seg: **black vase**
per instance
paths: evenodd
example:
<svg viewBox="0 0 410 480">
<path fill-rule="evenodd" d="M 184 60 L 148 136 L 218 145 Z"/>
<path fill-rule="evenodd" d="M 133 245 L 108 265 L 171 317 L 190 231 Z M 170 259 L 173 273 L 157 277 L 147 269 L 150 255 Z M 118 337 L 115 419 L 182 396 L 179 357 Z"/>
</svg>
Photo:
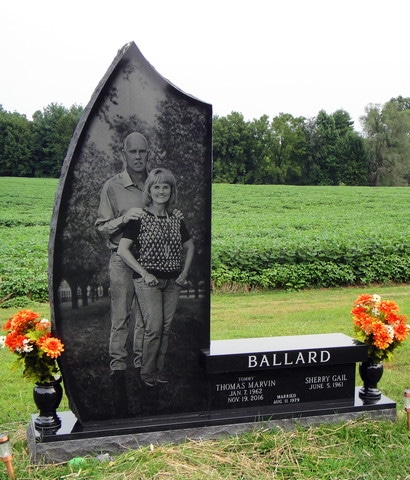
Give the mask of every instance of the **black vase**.
<svg viewBox="0 0 410 480">
<path fill-rule="evenodd" d="M 380 362 L 376 363 L 370 360 L 359 364 L 359 372 L 360 376 L 363 381 L 363 387 L 360 388 L 359 393 L 359 397 L 363 400 L 365 404 L 369 404 L 376 403 L 380 400 L 381 396 L 381 391 L 376 387 L 381 378 L 383 374 L 383 364 Z"/>
<path fill-rule="evenodd" d="M 61 426 L 61 420 L 57 415 L 56 411 L 60 404 L 63 392 L 61 384 L 61 378 L 49 383 L 34 384 L 33 395 L 34 401 L 39 411 L 39 413 L 34 422 L 35 424 L 35 428 L 44 435 L 56 433 Z"/>
</svg>

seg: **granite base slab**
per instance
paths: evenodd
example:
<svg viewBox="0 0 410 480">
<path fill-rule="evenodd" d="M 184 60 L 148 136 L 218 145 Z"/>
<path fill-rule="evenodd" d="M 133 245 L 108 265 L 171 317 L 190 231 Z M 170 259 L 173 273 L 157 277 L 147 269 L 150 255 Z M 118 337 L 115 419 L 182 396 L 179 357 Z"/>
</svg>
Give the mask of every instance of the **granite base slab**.
<svg viewBox="0 0 410 480">
<path fill-rule="evenodd" d="M 77 456 L 95 456 L 103 453 L 118 454 L 147 445 L 174 444 L 192 440 L 197 441 L 215 439 L 261 429 L 291 428 L 297 425 L 315 425 L 341 422 L 364 417 L 379 420 L 396 421 L 396 403 L 384 396 L 375 404 L 365 405 L 358 395 L 357 387 L 354 405 L 336 407 L 328 405 L 321 407 L 317 405 L 309 410 L 274 413 L 257 415 L 244 412 L 231 411 L 227 412 L 212 412 L 202 416 L 193 416 L 185 415 L 165 421 L 158 418 L 143 422 L 137 419 L 128 419 L 80 426 L 72 412 L 59 413 L 62 425 L 58 432 L 51 435 L 42 435 L 33 427 L 36 414 L 32 416 L 27 432 L 28 446 L 32 463 L 57 463 L 67 461 Z"/>
</svg>

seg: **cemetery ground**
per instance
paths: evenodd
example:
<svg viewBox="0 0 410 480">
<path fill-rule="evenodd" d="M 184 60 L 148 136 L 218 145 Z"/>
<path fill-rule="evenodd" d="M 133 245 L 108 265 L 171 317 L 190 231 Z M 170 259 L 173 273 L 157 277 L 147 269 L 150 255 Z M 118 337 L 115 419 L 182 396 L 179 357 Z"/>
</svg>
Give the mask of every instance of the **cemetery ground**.
<svg viewBox="0 0 410 480">
<path fill-rule="evenodd" d="M 403 390 L 410 387 L 410 343 L 406 342 L 396 353 L 393 362 L 385 364 L 384 374 L 379 385 L 383 393 L 397 402 L 397 420 L 393 422 L 366 418 L 319 426 L 300 426 L 290 430 L 272 429 L 261 429 L 242 435 L 215 441 L 189 441 L 183 444 L 145 447 L 114 456 L 111 461 L 102 463 L 95 458 L 97 454 L 85 457 L 84 462 L 78 465 L 30 465 L 25 434 L 29 418 L 35 411 L 32 395 L 32 383 L 22 378 L 19 371 L 11 370 L 14 359 L 12 354 L 5 350 L 0 350 L 1 376 L 1 392 L 0 401 L 1 415 L 0 430 L 8 433 L 12 441 L 16 474 L 18 479 L 56 479 L 71 478 L 94 479 L 279 479 L 327 479 L 332 480 L 355 479 L 410 480 L 410 437 L 403 409 Z M 410 312 L 410 298 L 407 285 L 386 287 L 318 289 L 295 292 L 280 291 L 242 294 L 218 294 L 212 296 L 212 339 L 218 339 L 339 332 L 352 335 L 350 305 L 359 293 L 364 291 L 375 292 L 398 303 L 403 312 Z M 50 313 L 48 304 L 33 304 L 29 306 L 45 317 Z M 16 308 L 0 309 L 0 324 L 15 312 Z M 68 406 L 64 398 L 59 410 L 67 410 Z M 0 473 L 0 479 L 7 478 L 4 468 Z M 361 382 L 357 375 L 356 384 Z"/>
<path fill-rule="evenodd" d="M 392 252 L 408 245 L 410 226 L 410 190 L 406 188 L 307 187 L 214 185 L 213 245 L 217 260 L 229 255 L 231 268 L 214 267 L 216 292 L 211 296 L 212 308 L 211 339 L 222 339 L 340 332 L 352 336 L 353 330 L 350 311 L 353 302 L 360 293 L 377 293 L 398 303 L 402 312 L 410 315 L 409 281 L 391 282 L 387 273 L 383 282 L 372 282 L 374 271 L 371 262 L 362 270 L 363 278 L 354 287 L 308 288 L 290 283 L 289 288 L 267 291 L 246 283 L 240 283 L 236 264 L 256 260 L 269 235 L 278 241 L 276 247 L 292 261 L 295 245 L 313 259 L 316 251 L 326 244 L 329 258 L 349 246 L 357 253 L 367 254 L 371 247 L 392 259 L 385 268 L 397 269 Z M 86 457 L 83 463 L 75 465 L 30 465 L 25 434 L 29 419 L 35 410 L 32 394 L 32 383 L 22 379 L 20 372 L 9 369 L 14 360 L 10 352 L 0 349 L 0 409 L 0 431 L 8 433 L 12 441 L 16 474 L 18 479 L 163 479 L 324 479 L 333 480 L 356 479 L 410 480 L 410 438 L 403 409 L 403 390 L 410 387 L 410 340 L 395 353 L 394 361 L 386 364 L 380 386 L 383 393 L 397 403 L 397 422 L 374 420 L 364 417 L 358 420 L 314 427 L 298 427 L 292 430 L 262 429 L 247 434 L 216 441 L 188 442 L 184 444 L 146 447 L 115 456 L 112 461 L 101 463 L 93 456 Z M 50 218 L 57 181 L 53 179 L 0 178 L 0 297 L 6 300 L 0 309 L 0 325 L 20 308 L 30 308 L 49 318 L 47 291 L 47 248 Z M 5 468 L 0 463 L 0 479 L 7 479 Z M 65 397 L 59 411 L 69 410 Z M 340 272 L 326 270 L 339 278 Z M 356 385 L 362 384 L 357 374 Z"/>
</svg>

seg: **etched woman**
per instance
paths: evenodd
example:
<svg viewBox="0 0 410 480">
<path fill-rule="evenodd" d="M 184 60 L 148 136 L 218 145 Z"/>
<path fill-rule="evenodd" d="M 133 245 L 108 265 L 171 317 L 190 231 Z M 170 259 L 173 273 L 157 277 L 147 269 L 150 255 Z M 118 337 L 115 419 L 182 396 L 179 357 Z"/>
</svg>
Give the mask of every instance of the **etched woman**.
<svg viewBox="0 0 410 480">
<path fill-rule="evenodd" d="M 141 372 L 141 379 L 148 386 L 153 386 L 159 383 L 168 383 L 164 373 L 165 358 L 168 346 L 168 341 L 171 324 L 177 307 L 181 287 L 185 282 L 194 254 L 194 246 L 193 241 L 187 229 L 181 211 L 172 208 L 175 203 L 177 195 L 176 180 L 171 171 L 163 168 L 155 168 L 149 174 L 144 187 L 142 198 L 145 207 L 140 218 L 129 222 L 126 227 L 118 249 L 118 255 L 134 270 L 134 286 L 140 304 L 145 326 Z M 139 255 L 137 260 L 133 254 L 134 245 L 136 245 Z"/>
</svg>

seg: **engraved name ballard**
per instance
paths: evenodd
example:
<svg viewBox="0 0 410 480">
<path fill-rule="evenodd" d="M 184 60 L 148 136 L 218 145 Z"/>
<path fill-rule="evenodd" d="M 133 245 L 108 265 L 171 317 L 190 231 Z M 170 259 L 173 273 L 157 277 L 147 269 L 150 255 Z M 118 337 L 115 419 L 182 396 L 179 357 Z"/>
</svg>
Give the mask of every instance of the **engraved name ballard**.
<svg viewBox="0 0 410 480">
<path fill-rule="evenodd" d="M 325 364 L 331 362 L 331 352 L 324 349 L 322 350 L 292 351 L 257 354 L 252 354 L 248 355 L 248 362 L 247 369 L 292 366 L 298 366 L 318 364 Z"/>
</svg>

